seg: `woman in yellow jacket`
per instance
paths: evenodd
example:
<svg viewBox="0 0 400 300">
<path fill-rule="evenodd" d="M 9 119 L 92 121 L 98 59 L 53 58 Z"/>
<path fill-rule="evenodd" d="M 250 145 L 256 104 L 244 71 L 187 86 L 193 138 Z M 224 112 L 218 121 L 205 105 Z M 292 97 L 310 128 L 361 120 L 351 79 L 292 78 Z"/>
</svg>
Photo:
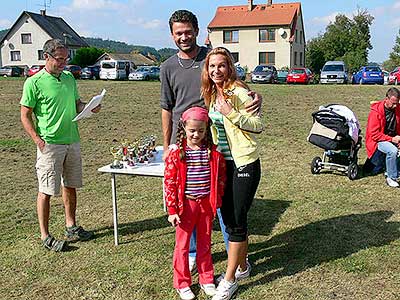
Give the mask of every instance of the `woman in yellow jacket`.
<svg viewBox="0 0 400 300">
<path fill-rule="evenodd" d="M 229 235 L 228 264 L 226 272 L 222 277 L 213 300 L 229 300 L 239 287 L 237 281 L 250 275 L 250 265 L 246 259 L 248 244 L 247 214 L 250 208 L 260 180 L 261 172 L 257 141 L 255 135 L 264 131 L 260 116 L 246 112 L 245 105 L 253 100 L 248 94 L 249 87 L 237 78 L 236 72 L 230 52 L 221 46 L 210 51 L 207 55 L 202 73 L 202 94 L 209 111 L 209 115 L 213 123 L 212 130 L 214 142 L 225 157 L 227 165 L 227 181 L 225 193 L 222 202 L 221 213 L 226 227 L 226 231 Z"/>
</svg>

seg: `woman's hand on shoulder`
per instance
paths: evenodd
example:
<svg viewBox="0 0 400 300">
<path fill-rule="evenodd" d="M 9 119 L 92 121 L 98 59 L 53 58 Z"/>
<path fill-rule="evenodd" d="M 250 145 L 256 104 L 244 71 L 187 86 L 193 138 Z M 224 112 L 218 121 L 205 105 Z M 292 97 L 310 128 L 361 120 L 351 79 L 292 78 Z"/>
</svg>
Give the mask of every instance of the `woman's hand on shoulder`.
<svg viewBox="0 0 400 300">
<path fill-rule="evenodd" d="M 255 114 L 259 114 L 260 116 L 261 110 L 262 100 L 262 96 L 259 94 L 253 91 L 249 91 L 248 94 L 253 100 L 245 105 L 246 110 L 248 113 Z"/>
</svg>

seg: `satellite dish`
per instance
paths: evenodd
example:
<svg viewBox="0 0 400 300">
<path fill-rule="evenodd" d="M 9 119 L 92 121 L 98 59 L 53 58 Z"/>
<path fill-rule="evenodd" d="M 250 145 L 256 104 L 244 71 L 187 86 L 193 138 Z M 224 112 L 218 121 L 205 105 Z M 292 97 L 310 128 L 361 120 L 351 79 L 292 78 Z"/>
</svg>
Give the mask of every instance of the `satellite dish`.
<svg viewBox="0 0 400 300">
<path fill-rule="evenodd" d="M 15 48 L 13 44 L 12 43 L 8 43 L 8 45 L 9 49 L 14 50 Z"/>
<path fill-rule="evenodd" d="M 283 28 L 279 28 L 278 30 L 278 34 L 283 37 L 284 33 L 285 35 L 285 30 Z"/>
</svg>

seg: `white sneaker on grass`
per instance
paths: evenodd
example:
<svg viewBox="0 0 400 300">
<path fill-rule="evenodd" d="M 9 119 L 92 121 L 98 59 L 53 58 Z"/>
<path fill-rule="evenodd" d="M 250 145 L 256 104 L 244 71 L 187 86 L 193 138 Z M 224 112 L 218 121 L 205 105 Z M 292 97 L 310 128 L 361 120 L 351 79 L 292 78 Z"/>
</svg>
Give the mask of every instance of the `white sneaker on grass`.
<svg viewBox="0 0 400 300">
<path fill-rule="evenodd" d="M 211 284 L 200 284 L 201 289 L 204 291 L 207 296 L 214 296 L 216 293 L 216 288 L 214 283 L 209 283 Z"/>
<path fill-rule="evenodd" d="M 251 270 L 251 266 L 248 260 L 246 258 L 246 270 L 242 271 L 240 267 L 240 265 L 237 269 L 235 273 L 235 276 L 236 280 L 240 281 L 241 280 L 249 277 L 250 275 Z"/>
<path fill-rule="evenodd" d="M 177 289 L 176 290 L 179 295 L 181 300 L 191 300 L 195 298 L 195 296 L 190 287 L 185 287 L 187 288 Z"/>
<path fill-rule="evenodd" d="M 389 177 L 387 177 L 386 180 L 387 185 L 391 187 L 397 188 L 399 187 L 399 183 L 393 179 L 392 179 Z"/>
<path fill-rule="evenodd" d="M 246 265 L 247 267 L 245 271 L 240 270 L 240 266 L 238 267 L 235 273 L 235 277 L 237 281 L 239 281 L 247 278 L 250 277 L 251 267 L 251 265 L 247 258 L 246 259 Z M 215 280 L 217 284 L 219 284 L 225 276 L 225 273 L 223 273 Z"/>
<path fill-rule="evenodd" d="M 236 292 L 238 288 L 238 284 L 236 279 L 234 282 L 230 282 L 224 279 L 222 279 L 218 286 L 216 290 L 216 294 L 213 296 L 212 300 L 230 300 Z"/>
</svg>

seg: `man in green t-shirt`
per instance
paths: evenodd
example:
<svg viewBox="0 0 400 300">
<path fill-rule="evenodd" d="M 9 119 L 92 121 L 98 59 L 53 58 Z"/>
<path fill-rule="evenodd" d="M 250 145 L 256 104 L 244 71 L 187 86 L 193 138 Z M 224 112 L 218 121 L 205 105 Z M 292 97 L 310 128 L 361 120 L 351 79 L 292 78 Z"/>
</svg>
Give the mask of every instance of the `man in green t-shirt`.
<svg viewBox="0 0 400 300">
<path fill-rule="evenodd" d="M 27 79 L 24 85 L 22 98 L 20 102 L 21 106 L 21 121 L 24 128 L 37 146 L 37 155 L 36 168 L 38 180 L 37 211 L 42 241 L 45 248 L 56 251 L 64 251 L 67 247 L 67 241 L 55 239 L 49 232 L 50 197 L 60 193 L 61 179 L 62 181 L 62 195 L 65 211 L 66 229 L 65 233 L 66 239 L 72 241 L 87 240 L 93 237 L 93 232 L 87 231 L 76 224 L 76 188 L 82 187 L 82 166 L 80 148 L 80 138 L 77 123 L 72 121 L 77 114 L 83 110 L 85 103 L 81 102 L 78 92 L 76 82 L 72 74 L 63 70 L 69 58 L 67 48 L 59 39 L 51 39 L 44 44 L 43 51 L 46 62 L 44 68 L 35 75 Z M 91 111 L 97 113 L 100 109 L 100 105 Z M 32 115 L 35 115 L 35 123 Z"/>
</svg>

